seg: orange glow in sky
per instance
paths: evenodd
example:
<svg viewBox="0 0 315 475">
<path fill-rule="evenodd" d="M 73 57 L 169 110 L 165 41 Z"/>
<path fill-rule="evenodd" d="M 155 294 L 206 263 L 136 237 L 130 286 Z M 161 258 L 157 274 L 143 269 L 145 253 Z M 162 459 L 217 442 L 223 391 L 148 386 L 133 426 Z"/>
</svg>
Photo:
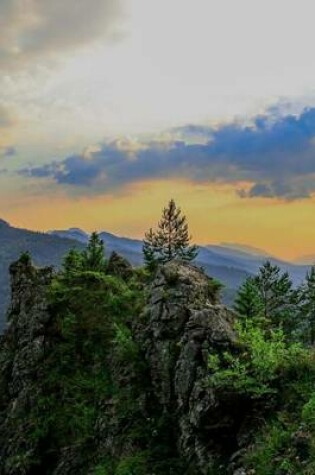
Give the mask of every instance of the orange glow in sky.
<svg viewBox="0 0 315 475">
<path fill-rule="evenodd" d="M 164 206 L 172 196 L 186 215 L 194 241 L 201 244 L 213 244 L 222 242 L 247 244 L 263 249 L 274 255 L 290 260 L 302 255 L 312 254 L 315 250 L 315 227 L 313 222 L 315 199 L 289 201 L 261 198 L 239 198 L 235 193 L 235 188 L 227 184 L 205 185 L 198 185 L 183 181 L 147 181 L 130 186 L 118 195 L 70 198 L 65 195 L 32 198 L 17 202 L 11 206 L 0 208 L 1 216 L 15 226 L 42 231 L 53 229 L 63 229 L 71 227 L 80 227 L 89 231 L 102 230 L 129 237 L 142 238 L 146 230 L 157 223 Z"/>
</svg>

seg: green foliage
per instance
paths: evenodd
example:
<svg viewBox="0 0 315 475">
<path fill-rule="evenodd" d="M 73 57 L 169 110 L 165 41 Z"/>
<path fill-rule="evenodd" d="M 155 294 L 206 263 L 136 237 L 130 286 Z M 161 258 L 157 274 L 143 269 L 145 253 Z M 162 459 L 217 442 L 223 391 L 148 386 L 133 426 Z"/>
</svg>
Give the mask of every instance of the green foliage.
<svg viewBox="0 0 315 475">
<path fill-rule="evenodd" d="M 302 419 L 303 421 L 307 426 L 314 434 L 315 436 L 315 393 L 313 393 L 310 398 L 308 402 L 303 406 L 302 413 Z"/>
<path fill-rule="evenodd" d="M 248 321 L 243 324 L 239 323 L 237 327 L 239 338 L 240 351 L 236 354 L 227 351 L 223 353 L 220 361 L 217 355 L 210 355 L 209 360 L 209 368 L 212 373 L 210 380 L 210 384 L 220 388 L 224 388 L 242 394 L 246 394 L 253 398 L 260 398 L 263 396 L 277 394 L 279 381 L 286 372 L 290 371 L 290 367 L 306 357 L 306 351 L 299 344 L 286 344 L 284 333 L 280 330 L 275 330 L 268 332 L 254 325 Z"/>
<path fill-rule="evenodd" d="M 224 283 L 223 285 L 222 282 L 214 278 L 212 278 L 208 280 L 209 295 L 213 297 L 213 298 L 215 301 L 218 296 L 219 298 L 220 293 L 224 287 Z"/>
<path fill-rule="evenodd" d="M 315 356 L 313 350 L 304 347 L 299 343 L 293 343 L 286 333 L 280 328 L 266 327 L 258 318 L 246 318 L 239 321 L 236 328 L 239 339 L 238 348 L 218 354 L 209 354 L 209 384 L 225 394 L 233 394 L 233 400 L 243 401 L 244 404 L 257 410 L 252 413 L 256 418 L 259 413 L 258 424 L 250 445 L 242 456 L 242 466 L 250 472 L 259 475 L 312 475 L 315 471 L 315 401 L 314 392 L 315 370 Z"/>
<path fill-rule="evenodd" d="M 123 459 L 120 461 L 115 471 L 115 475 L 147 475 L 148 471 L 147 470 L 147 459 L 146 461 L 147 453 L 138 453 Z"/>
<path fill-rule="evenodd" d="M 307 273 L 305 281 L 301 286 L 299 290 L 300 292 L 300 310 L 298 313 L 299 331 L 304 341 L 312 345 L 315 343 L 315 267 L 311 267 L 310 271 Z"/>
<path fill-rule="evenodd" d="M 82 252 L 81 252 L 76 249 L 70 249 L 69 253 L 64 257 L 62 265 L 63 272 L 65 276 L 71 278 L 75 273 L 80 271 L 83 270 L 83 261 Z"/>
<path fill-rule="evenodd" d="M 139 356 L 139 349 L 132 336 L 131 330 L 126 325 L 120 324 L 114 324 L 115 335 L 113 341 L 115 344 L 115 348 L 116 356 L 122 361 L 135 361 Z"/>
<path fill-rule="evenodd" d="M 106 263 L 104 253 L 104 244 L 97 233 L 93 232 L 89 240 L 87 247 L 82 254 L 82 265 L 84 270 L 94 271 L 98 272 L 102 272 L 105 268 Z"/>
<path fill-rule="evenodd" d="M 276 328 L 282 327 L 287 334 L 292 333 L 294 322 L 294 314 L 296 311 L 296 294 L 293 289 L 293 285 L 287 272 L 282 273 L 279 267 L 270 263 L 270 261 L 266 261 L 260 269 L 258 274 L 254 280 L 256 286 L 257 286 L 262 303 L 263 309 L 263 315 L 266 321 L 271 327 Z"/>
<path fill-rule="evenodd" d="M 55 277 L 49 290 L 51 320 L 47 326 L 48 340 L 54 343 L 44 356 L 40 369 L 41 383 L 35 386 L 37 390 L 30 411 L 15 415 L 21 422 L 25 441 L 36 442 L 38 450 L 31 454 L 23 444 L 20 452 L 6 460 L 12 474 L 16 469 L 37 473 L 52 473 L 61 452 L 68 447 L 75 448 L 83 459 L 78 475 L 144 475 L 150 473 L 157 475 L 195 473 L 179 456 L 174 443 L 175 415 L 167 413 L 157 404 L 151 386 L 149 371 L 133 329 L 146 324 L 144 315 L 145 285 L 151 280 L 149 260 L 146 268 L 134 270 L 127 282 L 119 277 L 107 275 L 103 244 L 95 232 L 86 250 L 82 252 L 71 250 L 64 260 L 62 272 Z M 257 277 L 248 279 L 239 291 L 235 306 L 241 318 L 236 326 L 238 342 L 230 348 L 217 349 L 210 354 L 208 360 L 209 374 L 206 383 L 210 385 L 221 404 L 221 395 L 251 416 L 257 416 L 256 433 L 240 459 L 247 472 L 259 475 L 313 475 L 315 471 L 315 358 L 313 349 L 293 342 L 299 320 L 299 330 L 307 335 L 306 343 L 312 342 L 313 316 L 315 309 L 315 271 L 311 270 L 299 292 L 293 290 L 289 276 L 267 262 L 260 270 Z M 209 294 L 215 295 L 221 285 L 214 280 L 209 280 Z M 170 272 L 166 279 L 170 287 L 177 285 L 177 275 Z M 115 440 L 115 451 L 104 449 L 103 441 Z M 221 469 L 211 469 L 211 473 L 224 473 L 225 467 Z M 156 265 L 157 256 L 154 251 L 152 264 Z M 166 247 L 165 259 L 171 257 Z M 167 301 L 168 293 L 166 289 L 163 296 Z"/>
<path fill-rule="evenodd" d="M 191 246 L 189 245 L 191 238 L 188 231 L 188 226 L 185 216 L 181 214 L 181 209 L 177 207 L 173 198 L 163 210 L 161 219 L 158 224 L 158 228 L 155 232 L 151 229 L 146 233 L 143 246 L 144 259 L 147 267 L 150 271 L 154 271 L 158 263 L 165 263 L 175 258 L 179 258 L 185 261 L 191 261 L 197 256 L 198 250 L 195 245 Z"/>
<path fill-rule="evenodd" d="M 234 307 L 236 311 L 241 317 L 245 317 L 251 320 L 259 320 L 259 321 L 263 318 L 264 310 L 264 306 L 261 293 L 260 294 L 259 288 L 255 279 L 249 276 L 245 281 L 240 288 L 237 295 L 235 300 Z"/>
<path fill-rule="evenodd" d="M 80 447 L 85 466 L 89 464 L 89 454 L 93 453 L 96 423 L 102 414 L 100 403 L 105 400 L 114 400 L 122 422 L 127 418 L 129 430 L 127 436 L 132 440 L 134 428 L 139 422 L 137 414 L 138 408 L 137 397 L 142 385 L 124 386 L 118 379 L 127 370 L 137 375 L 137 364 L 143 368 L 137 344 L 133 339 L 130 328 L 133 319 L 139 314 L 143 307 L 143 285 L 133 278 L 128 284 L 121 279 L 101 272 L 86 270 L 77 263 L 80 254 L 71 252 L 69 261 L 71 265 L 54 278 L 49 294 L 51 311 L 54 316 L 51 330 L 55 337 L 55 344 L 43 363 L 41 374 L 41 393 L 36 396 L 37 403 L 30 414 L 26 415 L 28 430 L 27 437 L 36 441 L 41 448 L 40 461 L 49 459 L 53 467 L 53 460 L 64 446 Z M 110 468 L 102 470 L 102 465 L 95 464 L 96 473 L 115 474 Z M 113 460 L 107 467 L 116 465 Z M 86 467 L 82 473 L 88 473 Z M 119 473 L 123 473 L 123 465 Z M 130 417 L 135 423 L 130 423 Z"/>
<path fill-rule="evenodd" d="M 293 288 L 292 282 L 287 272 L 282 273 L 279 267 L 267 261 L 260 267 L 258 274 L 254 277 L 247 278 L 240 288 L 236 297 L 234 307 L 240 317 L 252 320 L 258 325 L 265 329 L 277 329 L 281 328 L 287 336 L 294 340 L 297 334 L 297 329 L 300 324 L 297 317 L 299 312 L 299 303 L 301 299 L 299 290 Z"/>
<path fill-rule="evenodd" d="M 19 259 L 21 263 L 26 264 L 26 265 L 31 263 L 31 254 L 27 251 L 26 251 L 22 253 Z"/>
<path fill-rule="evenodd" d="M 256 446 L 246 455 L 246 464 L 252 467 L 255 467 L 255 474 L 260 475 L 267 475 L 284 473 L 289 474 L 302 473 L 292 471 L 294 467 L 291 460 L 285 456 L 286 449 L 290 443 L 291 439 L 291 431 L 286 428 L 281 422 L 276 420 L 264 427 L 262 433 L 257 438 Z"/>
</svg>

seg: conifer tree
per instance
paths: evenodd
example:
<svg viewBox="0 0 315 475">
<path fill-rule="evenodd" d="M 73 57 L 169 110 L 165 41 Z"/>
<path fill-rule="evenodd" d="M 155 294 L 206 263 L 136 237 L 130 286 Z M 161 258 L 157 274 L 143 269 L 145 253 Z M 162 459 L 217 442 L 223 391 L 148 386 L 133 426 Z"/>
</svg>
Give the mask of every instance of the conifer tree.
<svg viewBox="0 0 315 475">
<path fill-rule="evenodd" d="M 246 318 L 257 321 L 261 320 L 263 312 L 263 303 L 260 292 L 254 278 L 249 276 L 242 285 L 239 290 L 237 296 L 235 300 L 234 308 L 239 315 Z"/>
<path fill-rule="evenodd" d="M 73 276 L 76 272 L 82 270 L 83 261 L 81 252 L 73 248 L 68 253 L 64 258 L 62 266 L 63 274 L 67 277 Z"/>
<path fill-rule="evenodd" d="M 152 272 L 156 269 L 157 264 L 156 253 L 156 240 L 152 228 L 145 234 L 145 239 L 143 242 L 143 249 L 144 259 L 147 269 Z"/>
<path fill-rule="evenodd" d="M 308 273 L 307 272 L 305 283 L 301 287 L 301 306 L 299 324 L 304 335 L 306 335 L 306 340 L 313 346 L 315 342 L 315 268 L 313 265 Z"/>
<path fill-rule="evenodd" d="M 145 234 L 145 238 L 143 244 L 144 261 L 149 269 L 153 269 L 158 263 L 165 263 L 175 258 L 179 258 L 185 261 L 191 261 L 197 256 L 198 252 L 197 246 L 190 244 L 191 237 L 189 234 L 186 218 L 182 213 L 180 208 L 176 206 L 175 202 L 172 198 L 167 206 L 163 210 L 161 219 L 158 224 L 157 230 L 153 232 L 152 228 Z"/>
<path fill-rule="evenodd" d="M 106 262 L 104 252 L 104 243 L 100 238 L 97 232 L 93 232 L 89 240 L 86 250 L 83 251 L 82 256 L 82 263 L 84 270 L 100 272 L 104 270 Z"/>
<path fill-rule="evenodd" d="M 258 275 L 254 279 L 260 294 L 263 306 L 263 312 L 265 320 L 269 320 L 273 327 L 277 327 L 281 326 L 289 333 L 292 331 L 293 321 L 296 310 L 296 293 L 293 289 L 293 285 L 288 273 L 286 272 L 281 273 L 281 269 L 276 265 L 272 265 L 270 261 L 267 261 L 260 267 Z"/>
</svg>

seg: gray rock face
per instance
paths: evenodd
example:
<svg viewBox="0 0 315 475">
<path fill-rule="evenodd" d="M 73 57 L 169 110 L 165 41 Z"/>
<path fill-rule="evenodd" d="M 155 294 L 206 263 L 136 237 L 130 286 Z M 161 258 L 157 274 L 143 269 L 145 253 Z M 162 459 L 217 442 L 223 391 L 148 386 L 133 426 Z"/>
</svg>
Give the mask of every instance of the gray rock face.
<svg viewBox="0 0 315 475">
<path fill-rule="evenodd" d="M 113 379 L 123 388 L 140 387 L 137 404 L 139 417 L 153 424 L 152 438 L 157 431 L 152 421 L 164 414 L 172 425 L 174 437 L 171 441 L 190 474 L 208 475 L 219 458 L 227 451 L 227 460 L 238 447 L 228 447 L 232 437 L 237 437 L 241 423 L 237 421 L 237 401 L 230 401 L 226 395 L 219 394 L 209 383 L 211 375 L 208 365 L 209 354 L 218 354 L 236 346 L 236 336 L 233 330 L 234 312 L 219 304 L 215 283 L 198 268 L 187 263 L 173 261 L 160 268 L 148 293 L 147 305 L 143 314 L 132 330 L 144 357 L 145 375 L 126 363 L 122 366 L 115 359 L 115 354 L 108 356 Z M 22 258 L 11 266 L 12 301 L 8 314 L 9 327 L 0 345 L 0 385 L 4 390 L 0 399 L 0 415 L 1 444 L 0 449 L 0 475 L 31 475 L 29 460 L 37 459 L 40 449 L 35 440 L 27 436 L 35 429 L 28 426 L 30 419 L 24 415 L 33 410 L 36 425 L 36 409 L 41 395 L 41 372 L 47 356 L 55 343 L 50 332 L 53 327 L 53 315 L 48 306 L 47 291 L 52 279 L 52 268 L 36 269 L 27 258 Z M 120 437 L 130 422 L 122 419 L 116 401 L 105 397 L 96 403 L 100 409 L 92 438 L 95 448 L 91 455 L 91 459 L 132 454 L 136 449 L 128 439 Z M 70 445 L 63 448 L 54 464 L 53 474 L 64 475 L 87 473 L 85 469 L 87 462 L 78 448 Z M 139 386 L 139 378 L 145 379 L 145 386 Z M 130 270 L 128 266 L 118 265 L 118 269 Z M 17 460 L 19 452 L 24 453 L 24 458 Z M 38 473 L 47 473 L 40 466 Z M 122 261 L 112 258 L 113 264 Z"/>
<path fill-rule="evenodd" d="M 11 265 L 10 270 L 12 293 L 11 305 L 8 314 L 9 325 L 5 337 L 2 341 L 0 356 L 0 384 L 6 388 L 6 401 L 1 401 L 2 404 L 7 402 L 4 419 L 0 420 L 2 444 L 0 448 L 0 473 L 7 475 L 18 475 L 26 473 L 25 462 L 22 458 L 18 464 L 15 457 L 21 447 L 25 453 L 25 447 L 30 458 L 34 456 L 37 448 L 33 445 L 33 441 L 27 438 L 28 428 L 24 425 L 22 414 L 35 407 L 38 394 L 38 382 L 41 376 L 41 362 L 44 356 L 46 347 L 45 336 L 47 324 L 50 318 L 46 295 L 46 290 L 52 279 L 52 268 L 36 269 L 32 265 L 29 259 L 22 259 Z"/>
<path fill-rule="evenodd" d="M 234 312 L 217 303 L 217 296 L 213 290 L 212 282 L 201 270 L 188 264 L 173 261 L 160 269 L 152 286 L 150 299 L 147 309 L 148 326 L 145 331 L 144 347 L 149 365 L 155 395 L 164 412 L 170 414 L 176 424 L 177 444 L 179 454 L 199 469 L 195 473 L 208 474 L 212 467 L 214 454 L 220 444 L 217 439 L 224 433 L 229 433 L 235 422 L 232 416 L 222 404 L 220 398 L 209 385 L 209 377 L 208 360 L 209 354 L 220 352 L 232 347 L 237 340 L 232 327 Z"/>
</svg>

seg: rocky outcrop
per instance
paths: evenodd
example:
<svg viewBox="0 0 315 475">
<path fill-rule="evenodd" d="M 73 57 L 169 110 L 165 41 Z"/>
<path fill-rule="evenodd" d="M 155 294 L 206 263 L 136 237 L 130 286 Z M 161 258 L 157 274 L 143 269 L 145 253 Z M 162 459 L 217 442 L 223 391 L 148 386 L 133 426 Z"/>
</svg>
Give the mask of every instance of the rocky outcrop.
<svg viewBox="0 0 315 475">
<path fill-rule="evenodd" d="M 233 329 L 234 313 L 218 302 L 217 285 L 198 268 L 180 261 L 173 261 L 159 268 L 153 282 L 147 292 L 148 298 L 146 306 L 138 321 L 132 324 L 130 337 L 138 343 L 141 365 L 137 366 L 130 362 L 120 360 L 114 350 L 108 361 L 112 379 L 124 391 L 133 395 L 135 408 L 133 414 L 144 424 L 150 425 L 153 442 L 160 429 L 160 421 L 168 421 L 169 442 L 173 453 L 182 461 L 190 475 L 209 474 L 216 463 L 224 457 L 228 460 L 232 454 L 240 448 L 237 444 L 243 421 L 240 417 L 238 401 L 230 399 L 228 395 L 220 393 L 209 384 L 211 377 L 208 363 L 209 355 L 218 355 L 227 350 L 237 348 L 236 336 Z M 38 269 L 33 267 L 28 257 L 24 257 L 10 267 L 12 291 L 12 300 L 8 315 L 9 326 L 1 344 L 0 359 L 0 383 L 2 388 L 0 400 L 0 427 L 1 435 L 0 458 L 0 475 L 17 475 L 46 474 L 45 464 L 40 465 L 37 472 L 31 471 L 29 461 L 40 457 L 40 445 L 27 435 L 35 432 L 28 427 L 30 419 L 24 416 L 30 411 L 35 411 L 32 420 L 36 425 L 36 409 L 41 396 L 41 372 L 48 354 L 58 342 L 52 333 L 54 317 L 48 303 L 47 294 L 52 278 L 52 268 Z M 128 436 L 129 419 L 121 414 L 122 398 L 109 398 L 105 396 L 95 402 L 99 411 L 94 430 L 89 441 L 89 456 L 92 461 L 132 454 L 136 449 L 147 450 L 137 438 L 134 444 Z M 57 454 L 49 473 L 63 475 L 94 473 L 80 447 L 66 446 Z M 118 257 L 112 255 L 109 268 L 112 274 L 128 279 L 132 269 Z M 24 454 L 19 461 L 19 452 Z"/>
<path fill-rule="evenodd" d="M 218 297 L 214 289 L 213 282 L 198 268 L 186 263 L 173 261 L 160 268 L 153 283 L 149 302 L 146 310 L 148 323 L 144 333 L 144 345 L 150 371 L 154 394 L 164 413 L 168 413 L 173 421 L 178 452 L 186 461 L 196 467 L 194 473 L 208 474 L 214 462 L 215 455 L 224 451 L 225 441 L 234 435 L 236 422 L 233 412 L 224 404 L 219 395 L 209 385 L 208 357 L 212 354 L 217 354 L 235 346 L 236 336 L 233 329 L 234 312 L 217 303 Z"/>
<path fill-rule="evenodd" d="M 50 317 L 46 293 L 52 278 L 52 268 L 35 269 L 28 256 L 24 255 L 21 259 L 10 266 L 11 285 L 12 291 L 11 303 L 8 313 L 8 328 L 5 336 L 2 340 L 0 356 L 0 384 L 2 388 L 0 404 L 1 409 L 5 408 L 0 421 L 1 433 L 0 460 L 0 474 L 17 475 L 26 473 L 23 458 L 19 461 L 17 460 L 19 452 L 27 453 L 30 458 L 35 456 L 37 448 L 27 436 L 29 428 L 25 422 L 23 415 L 36 407 L 42 368 L 41 364 L 44 357 L 47 345 L 46 338 L 46 331 Z"/>
</svg>

